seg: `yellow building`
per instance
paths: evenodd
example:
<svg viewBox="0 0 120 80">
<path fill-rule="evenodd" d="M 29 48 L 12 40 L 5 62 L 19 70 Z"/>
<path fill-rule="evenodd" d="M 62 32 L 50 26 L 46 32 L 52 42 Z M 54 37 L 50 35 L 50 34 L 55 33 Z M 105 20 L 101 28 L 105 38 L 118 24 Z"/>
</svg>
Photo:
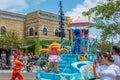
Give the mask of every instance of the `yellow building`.
<svg viewBox="0 0 120 80">
<path fill-rule="evenodd" d="M 41 39 L 57 40 L 60 40 L 61 39 L 59 33 L 60 32 L 59 27 L 59 15 L 54 13 L 44 11 L 40 10 L 33 12 L 29 13 L 25 15 L 17 13 L 10 12 L 6 11 L 0 10 L 0 31 L 14 31 L 18 33 L 21 38 L 23 37 L 27 39 L 36 39 L 34 38 Z M 67 25 L 68 21 L 67 23 L 67 17 L 63 17 L 65 18 L 64 23 L 65 23 L 64 27 L 65 31 L 65 37 L 67 40 L 69 36 L 68 34 Z"/>
<path fill-rule="evenodd" d="M 27 15 L 16 13 L 0 10 L 0 32 L 17 32 L 19 37 L 21 38 L 32 39 L 40 39 L 57 40 L 61 40 L 60 34 L 59 19 L 59 15 L 54 13 L 44 11 L 40 10 L 26 14 Z M 8 56 L 11 54 L 9 53 L 13 53 L 17 52 L 16 48 L 11 49 L 11 52 L 9 52 L 5 50 L 0 46 L 0 55 L 1 55 L 3 51 L 7 54 L 7 58 L 6 58 L 7 60 L 7 64 L 9 64 L 9 58 Z M 69 35 L 68 34 L 67 25 L 68 21 L 67 23 L 67 17 L 64 17 L 65 20 L 64 21 L 65 37 L 64 38 L 68 39 Z"/>
</svg>

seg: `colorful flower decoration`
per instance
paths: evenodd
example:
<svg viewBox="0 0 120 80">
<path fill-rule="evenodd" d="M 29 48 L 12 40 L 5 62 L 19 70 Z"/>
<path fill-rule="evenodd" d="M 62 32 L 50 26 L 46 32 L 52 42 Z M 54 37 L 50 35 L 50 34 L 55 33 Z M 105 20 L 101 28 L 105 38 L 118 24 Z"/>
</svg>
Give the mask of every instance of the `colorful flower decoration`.
<svg viewBox="0 0 120 80">
<path fill-rule="evenodd" d="M 87 60 L 88 56 L 88 54 L 86 54 L 82 56 L 80 55 L 78 56 L 78 60 L 85 61 Z"/>
</svg>

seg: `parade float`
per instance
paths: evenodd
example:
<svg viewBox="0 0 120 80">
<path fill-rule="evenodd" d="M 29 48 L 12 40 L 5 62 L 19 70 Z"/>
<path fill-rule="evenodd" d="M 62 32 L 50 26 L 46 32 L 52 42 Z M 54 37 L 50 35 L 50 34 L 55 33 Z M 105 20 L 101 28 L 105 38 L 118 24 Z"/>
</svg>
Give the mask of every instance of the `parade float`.
<svg viewBox="0 0 120 80">
<path fill-rule="evenodd" d="M 68 26 L 70 37 L 69 44 L 71 45 L 67 46 L 65 45 L 66 41 L 64 39 L 61 44 L 57 44 L 57 48 L 55 47 L 56 45 L 51 44 L 48 49 L 41 49 L 40 52 L 42 54 L 46 54 L 46 52 L 50 54 L 50 58 L 52 53 L 52 55 L 55 55 L 59 55 L 59 57 L 55 59 L 54 59 L 54 63 L 49 62 L 48 66 L 47 64 L 47 68 L 45 71 L 44 69 L 36 70 L 36 80 L 87 80 L 94 77 L 93 72 L 93 68 L 92 63 L 93 65 L 94 58 L 96 51 L 97 39 L 91 38 L 89 36 L 89 27 L 91 24 L 88 20 L 88 22 L 84 20 L 79 17 L 77 19 L 71 22 L 72 21 L 69 21 Z M 56 59 L 60 62 L 55 61 Z M 55 58 L 57 56 L 53 57 Z"/>
</svg>

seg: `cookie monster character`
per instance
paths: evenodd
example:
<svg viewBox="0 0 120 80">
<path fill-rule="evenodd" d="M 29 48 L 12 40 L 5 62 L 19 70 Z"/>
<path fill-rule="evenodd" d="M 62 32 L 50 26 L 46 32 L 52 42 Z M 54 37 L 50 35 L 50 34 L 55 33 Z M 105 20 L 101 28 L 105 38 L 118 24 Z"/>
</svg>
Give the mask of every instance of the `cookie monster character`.
<svg viewBox="0 0 120 80">
<path fill-rule="evenodd" d="M 49 52 L 50 54 L 50 56 L 48 58 L 49 63 L 47 68 L 46 71 L 46 72 L 50 72 L 50 69 L 53 64 L 54 64 L 55 72 L 55 73 L 59 73 L 58 64 L 59 61 L 61 61 L 61 56 L 60 58 L 59 53 L 63 52 L 67 52 L 67 49 L 65 48 L 61 48 L 61 45 L 59 43 L 55 42 L 53 42 L 49 47 L 48 49 L 41 49 L 40 52 L 41 53 Z"/>
<path fill-rule="evenodd" d="M 81 51 L 81 45 L 82 41 L 80 33 L 80 30 L 79 29 L 75 29 L 74 32 L 75 37 L 74 40 L 74 53 L 80 53 Z"/>
</svg>

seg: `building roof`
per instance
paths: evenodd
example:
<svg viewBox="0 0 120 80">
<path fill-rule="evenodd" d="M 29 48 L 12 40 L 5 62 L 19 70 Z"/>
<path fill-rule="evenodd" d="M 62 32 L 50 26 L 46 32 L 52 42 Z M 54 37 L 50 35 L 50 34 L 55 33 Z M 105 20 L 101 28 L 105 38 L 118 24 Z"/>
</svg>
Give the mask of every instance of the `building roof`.
<svg viewBox="0 0 120 80">
<path fill-rule="evenodd" d="M 79 17 L 72 22 L 67 25 L 70 27 L 74 27 L 72 26 L 77 27 L 89 26 L 91 23 L 87 21 L 86 21 L 83 19 Z"/>
<path fill-rule="evenodd" d="M 16 20 L 24 21 L 25 19 L 25 15 L 12 12 L 0 10 L 0 18 L 3 18 Z"/>
</svg>

